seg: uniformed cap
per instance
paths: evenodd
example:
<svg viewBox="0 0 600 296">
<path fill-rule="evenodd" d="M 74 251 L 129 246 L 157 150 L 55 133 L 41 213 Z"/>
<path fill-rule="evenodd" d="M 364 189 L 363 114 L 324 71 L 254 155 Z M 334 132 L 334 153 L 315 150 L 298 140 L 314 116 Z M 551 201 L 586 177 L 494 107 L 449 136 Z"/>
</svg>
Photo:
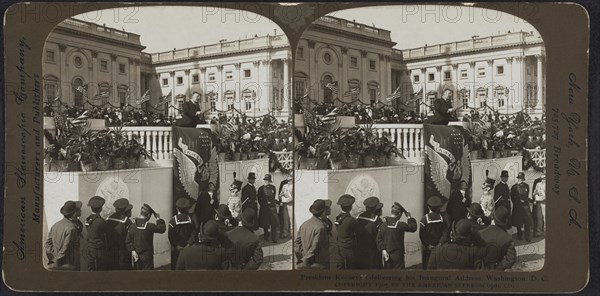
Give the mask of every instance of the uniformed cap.
<svg viewBox="0 0 600 296">
<path fill-rule="evenodd" d="M 430 207 L 434 208 L 438 208 L 442 206 L 442 201 L 440 197 L 436 196 L 431 196 L 427 201 L 427 205 Z"/>
<path fill-rule="evenodd" d="M 509 176 L 509 175 L 508 171 L 504 170 L 501 172 L 501 173 L 500 177 L 503 178 L 508 178 Z"/>
<path fill-rule="evenodd" d="M 525 180 L 525 176 L 524 172 L 519 172 L 517 176 L 517 179 Z"/>
<path fill-rule="evenodd" d="M 341 206 L 350 206 L 355 202 L 355 198 L 353 196 L 348 194 L 343 194 L 338 200 L 337 204 Z"/>
<path fill-rule="evenodd" d="M 105 199 L 99 196 L 93 196 L 88 202 L 88 206 L 92 207 L 93 208 L 98 208 L 102 207 L 105 203 Z"/>
<path fill-rule="evenodd" d="M 331 200 L 316 199 L 308 210 L 314 215 L 319 215 L 324 212 L 326 208 L 330 208 L 332 203 Z"/>
<path fill-rule="evenodd" d="M 116 211 L 121 212 L 125 212 L 132 209 L 133 206 L 132 206 L 126 198 L 119 198 L 121 199 L 117 199 L 113 204 L 114 207 Z"/>
<path fill-rule="evenodd" d="M 61 214 L 66 215 L 64 216 L 74 213 L 77 209 L 81 209 L 82 205 L 82 202 L 78 201 L 67 201 L 63 206 L 60 210 Z"/>
<path fill-rule="evenodd" d="M 404 207 L 399 203 L 398 202 L 394 202 L 394 204 L 392 206 L 392 211 L 397 211 L 399 213 L 405 213 L 406 211 Z"/>
<path fill-rule="evenodd" d="M 243 187 L 242 186 L 243 182 L 239 180 L 233 180 L 235 181 L 231 184 L 231 188 L 235 188 L 239 190 Z"/>
<path fill-rule="evenodd" d="M 141 213 L 144 213 L 155 214 L 155 212 L 149 205 L 144 203 L 141 209 Z"/>
<path fill-rule="evenodd" d="M 266 181 L 272 182 L 272 178 L 270 174 L 265 174 L 264 178 L 262 179 Z"/>
<path fill-rule="evenodd" d="M 376 197 L 373 196 L 368 198 L 363 201 L 364 206 L 368 208 L 376 208 L 379 206 L 380 202 L 380 200 Z M 382 204 L 381 205 L 382 207 Z"/>
<path fill-rule="evenodd" d="M 179 209 L 187 209 L 191 206 L 190 202 L 188 198 L 183 197 L 178 199 L 177 199 L 176 203 L 176 207 Z"/>
</svg>

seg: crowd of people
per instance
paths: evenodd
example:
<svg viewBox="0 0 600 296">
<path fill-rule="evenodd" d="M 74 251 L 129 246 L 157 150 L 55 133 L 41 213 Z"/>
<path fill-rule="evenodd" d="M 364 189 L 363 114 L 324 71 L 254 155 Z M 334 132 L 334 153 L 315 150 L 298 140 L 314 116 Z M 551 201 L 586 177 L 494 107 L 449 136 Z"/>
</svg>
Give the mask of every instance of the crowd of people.
<svg viewBox="0 0 600 296">
<path fill-rule="evenodd" d="M 508 187 L 508 171 L 502 171 L 498 185 L 489 177 L 482 186 L 484 190 L 480 203 L 473 202 L 468 185 L 464 180 L 459 188 L 455 189 L 448 199 L 431 195 L 427 200 L 427 213 L 418 222 L 400 203 L 395 202 L 390 209 L 391 215 L 382 218 L 383 205 L 377 197 L 370 197 L 364 200 L 365 211 L 355 218 L 350 213 L 356 198 L 345 193 L 336 201 L 342 210 L 333 223 L 329 218 L 332 204 L 330 200 L 316 199 L 310 208 L 312 217 L 300 225 L 294 244 L 297 269 L 405 269 L 405 233 L 418 232 L 421 243 L 422 269 L 483 269 L 508 270 L 516 263 L 515 241 L 531 242 L 531 238 L 545 235 L 545 177 L 536 178 L 532 192 L 526 183 L 524 173 L 518 173 L 516 184 Z M 515 226 L 518 238 L 514 240 L 509 231 Z"/>
<path fill-rule="evenodd" d="M 279 190 L 272 184 L 272 175 L 265 174 L 263 185 L 256 189 L 254 173 L 249 173 L 247 185 L 236 179 L 229 188 L 230 196 L 226 204 L 221 205 L 214 184 L 209 184 L 200 192 L 196 201 L 182 196 L 175 201 L 176 214 L 166 223 L 154 209 L 146 204 L 142 204 L 139 217 L 131 218 L 133 206 L 124 197 L 113 202 L 115 212 L 105 219 L 101 215 L 106 200 L 98 195 L 89 199 L 88 204 L 92 212 L 83 224 L 80 218 L 83 204 L 79 201 L 67 201 L 60 210 L 63 218 L 52 226 L 44 245 L 48 268 L 53 270 L 90 271 L 113 270 L 154 270 L 154 236 L 167 232 L 168 238 L 171 245 L 171 269 L 184 270 L 224 269 L 243 270 L 257 270 L 263 262 L 262 242 L 256 232 L 260 226 L 264 233 L 262 240 L 277 243 L 279 238 L 290 238 L 293 196 L 293 184 L 290 176 L 280 183 Z M 85 260 L 85 264 L 81 264 L 81 260 Z"/>
<path fill-rule="evenodd" d="M 85 114 L 85 117 L 89 119 L 104 119 L 106 127 L 122 126 L 171 126 L 175 120 L 172 116 L 165 115 L 164 112 L 146 111 L 146 110 L 129 107 L 94 107 L 87 109 L 80 106 L 66 106 L 66 104 L 60 112 L 68 118 L 77 118 Z M 56 112 L 50 105 L 46 105 L 44 115 L 47 116 L 54 116 L 54 112 Z"/>
</svg>

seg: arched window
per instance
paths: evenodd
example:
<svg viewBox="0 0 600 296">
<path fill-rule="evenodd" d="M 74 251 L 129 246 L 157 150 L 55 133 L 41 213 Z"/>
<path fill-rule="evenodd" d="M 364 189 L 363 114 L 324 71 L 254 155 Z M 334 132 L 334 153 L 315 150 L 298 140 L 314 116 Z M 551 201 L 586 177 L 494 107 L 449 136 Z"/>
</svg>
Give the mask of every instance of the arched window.
<svg viewBox="0 0 600 296">
<path fill-rule="evenodd" d="M 78 107 L 83 107 L 85 100 L 84 95 L 82 91 L 87 92 L 87 86 L 84 86 L 83 80 L 80 78 L 75 78 L 72 83 L 72 91 L 74 99 L 74 105 Z"/>
<path fill-rule="evenodd" d="M 233 110 L 234 108 L 234 103 L 236 92 L 232 90 L 229 90 L 224 93 L 225 100 L 227 105 L 227 110 Z"/>
<path fill-rule="evenodd" d="M 325 75 L 324 75 L 322 80 L 323 96 L 323 101 L 326 103 L 333 103 L 333 91 L 328 87 L 327 86 L 334 81 L 331 75 L 327 74 Z"/>
<path fill-rule="evenodd" d="M 487 88 L 481 87 L 477 89 L 476 96 L 477 96 L 476 98 L 479 103 L 479 108 L 484 107 L 486 103 L 487 95 Z"/>
<path fill-rule="evenodd" d="M 118 91 L 119 104 L 122 108 L 123 107 L 128 103 L 128 87 L 125 85 L 119 85 L 117 89 Z"/>
<path fill-rule="evenodd" d="M 293 91 L 293 97 L 296 98 L 300 98 L 304 96 L 306 94 L 308 82 L 307 81 L 307 75 L 303 73 L 299 72 L 298 72 L 294 74 Z"/>
<path fill-rule="evenodd" d="M 464 88 L 458 91 L 458 95 L 460 100 L 461 105 L 462 105 L 461 109 L 463 110 L 467 110 L 469 106 L 470 90 Z"/>
<path fill-rule="evenodd" d="M 497 103 L 497 105 L 496 103 L 497 108 L 502 108 L 506 107 L 507 90 L 505 87 L 501 86 L 497 86 L 494 90 L 494 96 Z"/>
<path fill-rule="evenodd" d="M 59 96 L 58 79 L 57 77 L 50 75 L 44 78 L 44 97 L 49 101 L 53 100 L 57 97 Z"/>
<path fill-rule="evenodd" d="M 378 100 L 379 94 L 379 85 L 378 83 L 374 81 L 371 81 L 367 83 L 368 88 L 368 92 L 369 100 L 371 104 L 375 104 Z"/>
<path fill-rule="evenodd" d="M 97 97 L 100 101 L 102 104 L 106 104 L 109 100 L 111 93 L 111 85 L 107 82 L 102 82 L 98 84 L 98 89 L 99 91 Z"/>
</svg>

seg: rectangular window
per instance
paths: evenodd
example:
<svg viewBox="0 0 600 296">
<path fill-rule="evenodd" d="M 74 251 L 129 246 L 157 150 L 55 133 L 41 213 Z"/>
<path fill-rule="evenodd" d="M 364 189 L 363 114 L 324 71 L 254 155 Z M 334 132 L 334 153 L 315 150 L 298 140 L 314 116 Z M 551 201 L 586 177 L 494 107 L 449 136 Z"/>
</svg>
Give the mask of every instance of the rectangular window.
<svg viewBox="0 0 600 296">
<path fill-rule="evenodd" d="M 299 47 L 297 50 L 296 55 L 297 59 L 304 60 L 304 47 Z"/>
<path fill-rule="evenodd" d="M 370 101 L 371 103 L 375 103 L 377 100 L 377 90 L 375 89 L 370 89 L 368 90 Z"/>
<path fill-rule="evenodd" d="M 245 69 L 244 72 L 244 78 L 250 78 L 251 76 L 251 70 L 249 69 Z"/>
<path fill-rule="evenodd" d="M 100 60 L 100 71 L 107 72 L 108 72 L 108 61 L 106 60 Z"/>
<path fill-rule="evenodd" d="M 126 101 L 126 91 L 122 90 L 119 90 L 118 94 L 119 98 L 120 106 L 122 107 L 126 105 L 124 104 L 128 103 Z"/>
<path fill-rule="evenodd" d="M 444 71 L 444 80 L 450 80 L 451 78 L 451 72 L 449 71 Z"/>
<path fill-rule="evenodd" d="M 46 50 L 46 62 L 53 63 L 55 63 L 55 52 L 51 50 Z"/>
<path fill-rule="evenodd" d="M 464 69 L 460 71 L 460 75 L 462 76 L 459 76 L 463 79 L 468 78 L 468 73 L 466 69 Z"/>
<path fill-rule="evenodd" d="M 177 102 L 178 115 L 182 115 L 183 107 L 184 100 L 182 99 L 177 99 L 177 100 L 176 104 Z"/>
<path fill-rule="evenodd" d="M 248 111 L 252 110 L 252 102 L 248 101 L 246 101 L 245 106 L 245 110 Z"/>
<path fill-rule="evenodd" d="M 177 77 L 177 85 L 182 85 L 183 83 L 183 77 L 179 76 L 181 77 Z"/>
<path fill-rule="evenodd" d="M 429 73 L 428 75 L 428 79 L 431 83 L 432 82 L 435 80 L 435 76 L 434 73 Z"/>
<path fill-rule="evenodd" d="M 210 73 L 208 78 L 210 78 L 207 80 L 211 81 L 215 81 L 216 80 L 215 73 Z"/>
<path fill-rule="evenodd" d="M 225 100 L 227 104 L 227 110 L 233 110 L 234 108 L 234 94 L 232 93 L 230 94 L 226 94 L 225 96 Z"/>
<path fill-rule="evenodd" d="M 123 63 L 119 63 L 119 73 L 121 74 L 125 74 L 126 70 L 126 65 Z"/>
<path fill-rule="evenodd" d="M 227 71 L 226 74 L 226 80 L 231 80 L 233 79 L 233 75 L 232 71 Z"/>
<path fill-rule="evenodd" d="M 496 67 L 497 71 L 497 74 L 500 75 L 504 74 L 504 67 L 502 66 L 498 66 Z"/>
<path fill-rule="evenodd" d="M 168 80 L 167 78 L 163 78 L 162 81 L 162 85 L 164 86 L 168 86 L 169 85 Z"/>
<path fill-rule="evenodd" d="M 56 96 L 56 85 L 54 84 L 47 84 L 46 87 L 46 96 L 47 100 L 54 100 Z"/>
<path fill-rule="evenodd" d="M 350 67 L 353 68 L 358 68 L 358 57 L 356 56 L 350 56 Z"/>
<path fill-rule="evenodd" d="M 375 69 L 376 71 L 376 61 L 374 60 L 369 60 L 369 69 L 374 71 Z"/>
<path fill-rule="evenodd" d="M 216 100 L 213 96 L 210 100 L 210 108 L 211 112 L 216 112 Z"/>
<path fill-rule="evenodd" d="M 485 68 L 478 68 L 477 74 L 478 72 L 478 77 L 485 77 L 486 73 Z"/>
<path fill-rule="evenodd" d="M 304 80 L 300 80 L 296 79 L 294 82 L 294 98 L 300 98 L 304 96 L 306 94 L 304 93 L 306 90 L 306 81 Z"/>
<path fill-rule="evenodd" d="M 192 83 L 196 84 L 199 83 L 199 75 L 197 74 L 193 74 L 192 77 Z"/>
<path fill-rule="evenodd" d="M 420 80 L 420 79 L 419 75 L 413 75 L 413 82 L 419 82 Z"/>
</svg>

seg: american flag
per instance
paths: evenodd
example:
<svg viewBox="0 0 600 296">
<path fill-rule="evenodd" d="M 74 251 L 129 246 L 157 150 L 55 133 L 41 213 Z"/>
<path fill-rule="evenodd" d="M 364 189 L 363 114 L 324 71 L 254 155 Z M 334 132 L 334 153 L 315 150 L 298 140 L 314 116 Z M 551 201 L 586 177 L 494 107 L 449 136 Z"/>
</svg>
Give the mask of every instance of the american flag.
<svg viewBox="0 0 600 296">
<path fill-rule="evenodd" d="M 325 86 L 329 89 L 335 94 L 339 93 L 338 92 L 337 81 L 329 83 Z"/>
<path fill-rule="evenodd" d="M 349 97 L 354 95 L 358 95 L 360 92 L 360 88 L 358 87 L 354 87 L 356 88 L 351 88 L 350 90 L 345 92 L 343 95 L 343 97 Z"/>
<path fill-rule="evenodd" d="M 89 99 L 88 98 L 87 86 L 79 86 L 75 89 L 78 91 L 82 94 L 85 100 Z"/>
<path fill-rule="evenodd" d="M 322 122 L 327 124 L 334 123 L 336 122 L 338 114 L 338 108 L 336 107 L 329 113 L 321 118 L 321 120 Z"/>
<path fill-rule="evenodd" d="M 98 94 L 94 97 L 94 100 L 99 100 L 106 101 L 109 97 L 109 92 L 107 91 L 103 91 L 105 92 L 102 92 Z"/>
<path fill-rule="evenodd" d="M 389 96 L 385 99 L 389 102 L 391 102 L 401 97 L 400 86 L 398 86 L 396 90 Z"/>
<path fill-rule="evenodd" d="M 149 91 L 148 89 L 144 94 L 138 101 L 137 103 L 140 105 L 150 100 Z"/>
<path fill-rule="evenodd" d="M 72 123 L 75 125 L 81 125 L 86 123 L 88 118 L 89 118 L 90 114 L 91 114 L 89 110 L 87 110 L 78 117 L 72 120 Z"/>
<path fill-rule="evenodd" d="M 159 98 L 159 102 L 156 105 L 157 108 L 160 105 L 162 105 L 169 102 L 169 100 L 172 95 L 172 91 L 171 91 L 165 96 L 163 96 Z"/>
</svg>

